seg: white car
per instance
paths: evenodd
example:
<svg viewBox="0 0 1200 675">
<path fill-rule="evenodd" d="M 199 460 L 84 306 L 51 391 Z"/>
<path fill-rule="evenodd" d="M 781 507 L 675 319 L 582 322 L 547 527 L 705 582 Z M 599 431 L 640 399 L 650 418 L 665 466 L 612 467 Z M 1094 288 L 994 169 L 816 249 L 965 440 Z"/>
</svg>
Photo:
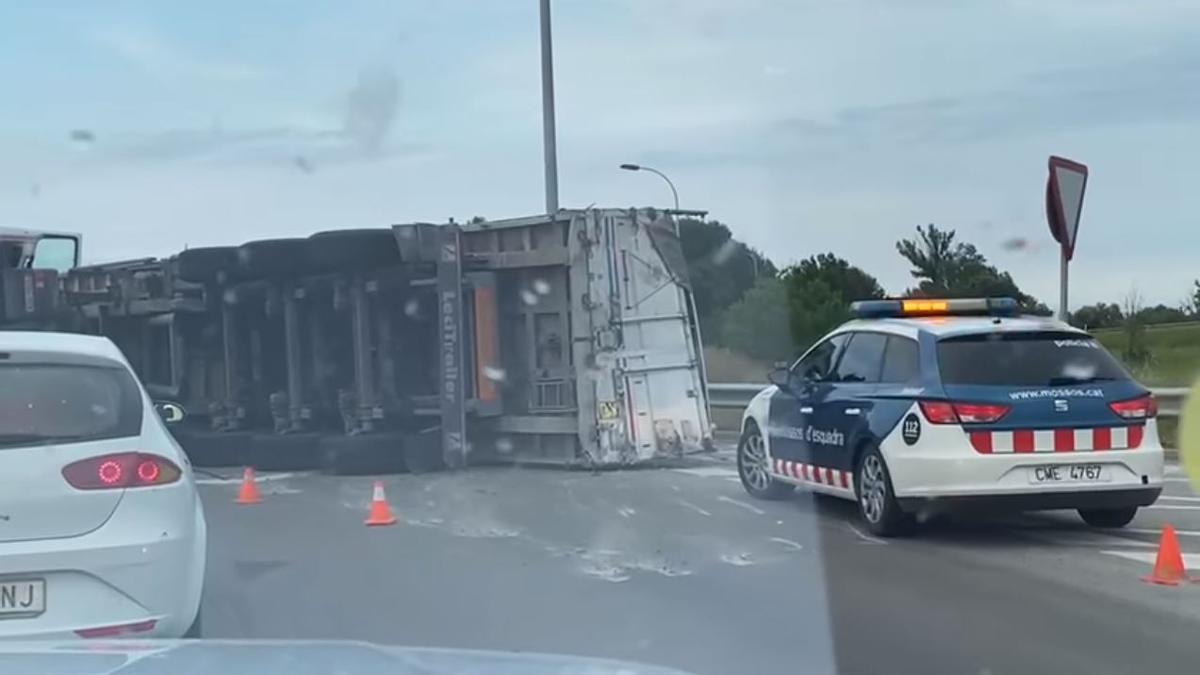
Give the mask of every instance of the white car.
<svg viewBox="0 0 1200 675">
<path fill-rule="evenodd" d="M 206 550 L 206 523 L 189 464 L 119 349 L 106 338 L 72 334 L 0 331 L 0 638 L 43 639 L 198 636 Z"/>
<path fill-rule="evenodd" d="M 772 372 L 772 385 L 755 397 L 745 412 L 737 461 L 742 483 L 752 496 L 768 499 L 786 497 L 796 486 L 856 501 L 865 525 L 878 536 L 904 533 L 920 516 L 956 509 L 1025 510 L 1074 509 L 1094 527 L 1122 527 L 1133 520 L 1139 508 L 1154 503 L 1162 490 L 1164 457 L 1157 431 L 1155 399 L 1089 334 L 1051 319 L 1018 316 L 1015 300 L 993 298 L 944 300 L 882 300 L 854 303 L 858 318 L 830 332 L 790 368 Z"/>
</svg>

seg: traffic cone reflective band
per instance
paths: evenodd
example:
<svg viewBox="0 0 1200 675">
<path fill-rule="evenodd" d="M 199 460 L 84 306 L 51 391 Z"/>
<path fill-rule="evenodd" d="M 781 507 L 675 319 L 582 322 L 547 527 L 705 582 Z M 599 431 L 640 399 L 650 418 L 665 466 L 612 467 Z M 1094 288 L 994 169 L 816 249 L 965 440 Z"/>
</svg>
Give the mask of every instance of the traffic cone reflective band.
<svg viewBox="0 0 1200 675">
<path fill-rule="evenodd" d="M 1163 585 L 1177 585 L 1182 582 L 1189 580 L 1175 530 L 1172 525 L 1166 524 L 1163 528 L 1154 568 L 1151 575 L 1142 579 L 1148 582 Z"/>
<path fill-rule="evenodd" d="M 365 522 L 366 526 L 377 526 L 392 525 L 398 521 L 393 514 L 389 505 L 386 500 L 382 481 L 376 481 L 374 484 L 372 501 L 369 516 Z"/>
<path fill-rule="evenodd" d="M 255 476 L 253 468 L 247 467 L 244 471 L 243 479 L 236 502 L 238 504 L 256 504 L 261 503 L 262 499 L 255 480 Z"/>
</svg>

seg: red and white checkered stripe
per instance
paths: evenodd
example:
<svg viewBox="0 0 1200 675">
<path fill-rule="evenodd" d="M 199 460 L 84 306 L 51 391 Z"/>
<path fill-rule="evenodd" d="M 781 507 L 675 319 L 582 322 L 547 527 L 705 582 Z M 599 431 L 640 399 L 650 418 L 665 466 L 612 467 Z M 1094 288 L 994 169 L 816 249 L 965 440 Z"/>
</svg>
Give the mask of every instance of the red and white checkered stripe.
<svg viewBox="0 0 1200 675">
<path fill-rule="evenodd" d="M 970 441 L 975 450 L 982 454 L 1039 453 L 1052 453 L 1135 449 L 1141 446 L 1144 433 L 1144 425 L 1137 426 L 1072 429 L 991 431 L 969 431 Z"/>
<path fill-rule="evenodd" d="M 807 482 L 845 489 L 849 489 L 852 481 L 850 473 L 836 469 L 783 460 L 774 459 L 774 473 Z"/>
</svg>

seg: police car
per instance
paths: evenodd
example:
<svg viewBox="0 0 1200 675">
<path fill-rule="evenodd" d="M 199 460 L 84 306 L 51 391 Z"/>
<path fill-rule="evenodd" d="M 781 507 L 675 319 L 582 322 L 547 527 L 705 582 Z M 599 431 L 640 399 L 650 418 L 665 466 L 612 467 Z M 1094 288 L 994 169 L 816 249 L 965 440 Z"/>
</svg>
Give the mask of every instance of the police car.
<svg viewBox="0 0 1200 675">
<path fill-rule="evenodd" d="M 872 533 L 884 537 L 905 532 L 922 516 L 964 506 L 1006 510 L 1076 509 L 1089 525 L 1121 528 L 1134 518 L 1138 507 L 1153 504 L 1162 490 L 1163 454 L 1156 427 L 1156 404 L 1150 392 L 1132 379 L 1111 354 L 1086 333 L 1054 320 L 1019 315 L 1017 302 L 1009 298 L 940 300 L 882 300 L 853 303 L 855 319 L 827 334 L 790 367 L 771 372 L 771 385 L 754 397 L 744 414 L 737 458 L 741 482 L 752 496 L 765 499 L 786 498 L 796 486 L 856 501 L 863 521 Z"/>
</svg>

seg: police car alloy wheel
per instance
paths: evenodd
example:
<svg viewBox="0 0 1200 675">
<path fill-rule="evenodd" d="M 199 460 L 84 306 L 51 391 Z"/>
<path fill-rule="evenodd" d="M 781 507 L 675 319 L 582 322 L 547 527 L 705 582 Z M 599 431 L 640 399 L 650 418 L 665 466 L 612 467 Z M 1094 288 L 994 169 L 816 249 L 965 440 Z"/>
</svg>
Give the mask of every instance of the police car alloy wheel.
<svg viewBox="0 0 1200 675">
<path fill-rule="evenodd" d="M 773 479 L 770 474 L 765 445 L 761 433 L 755 424 L 751 423 L 746 428 L 739 443 L 737 458 L 739 476 L 744 487 L 751 496 L 763 499 L 783 499 L 793 492 L 792 486 Z"/>
<path fill-rule="evenodd" d="M 856 486 L 860 514 L 871 533 L 880 536 L 892 536 L 906 532 L 912 524 L 912 517 L 902 511 L 894 496 L 886 464 L 877 449 L 872 448 L 866 452 L 859 462 L 856 474 Z"/>
</svg>

